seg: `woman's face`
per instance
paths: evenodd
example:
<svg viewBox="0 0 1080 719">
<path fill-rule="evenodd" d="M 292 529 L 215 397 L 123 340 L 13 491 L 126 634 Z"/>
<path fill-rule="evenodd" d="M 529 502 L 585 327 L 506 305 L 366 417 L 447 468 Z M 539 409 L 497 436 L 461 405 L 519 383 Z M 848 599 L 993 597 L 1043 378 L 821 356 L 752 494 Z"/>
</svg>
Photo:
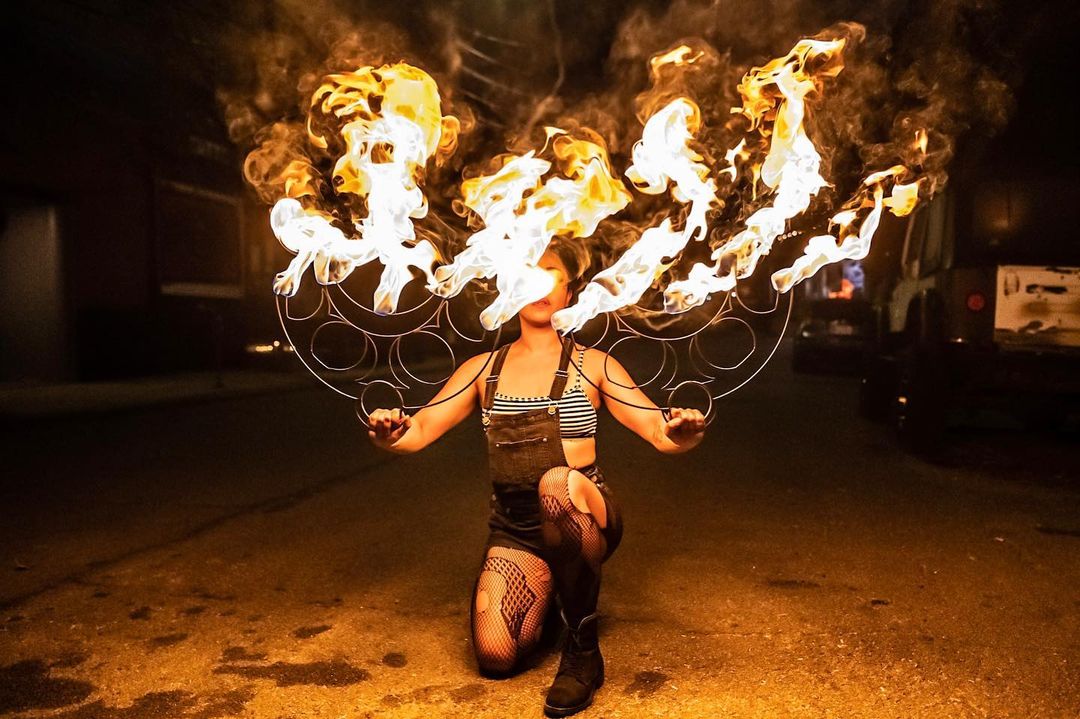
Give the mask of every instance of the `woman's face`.
<svg viewBox="0 0 1080 719">
<path fill-rule="evenodd" d="M 522 321 L 537 325 L 549 325 L 553 313 L 568 306 L 570 300 L 569 277 L 565 266 L 557 254 L 548 250 L 540 259 L 538 266 L 552 274 L 555 278 L 555 285 L 551 292 L 544 298 L 525 306 L 519 313 Z"/>
</svg>

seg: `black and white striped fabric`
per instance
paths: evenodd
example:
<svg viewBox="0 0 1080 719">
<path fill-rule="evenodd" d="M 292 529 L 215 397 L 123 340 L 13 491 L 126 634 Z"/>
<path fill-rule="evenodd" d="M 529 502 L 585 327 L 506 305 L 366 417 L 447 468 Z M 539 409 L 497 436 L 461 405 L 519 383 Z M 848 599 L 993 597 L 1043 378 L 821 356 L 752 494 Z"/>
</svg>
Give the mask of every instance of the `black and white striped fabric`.
<svg viewBox="0 0 1080 719">
<path fill-rule="evenodd" d="M 579 375 L 573 388 L 565 391 L 563 395 L 556 403 L 559 409 L 560 427 L 561 436 L 565 439 L 576 439 L 593 437 L 596 433 L 597 421 L 596 411 L 581 385 L 581 379 Z M 522 412 L 534 409 L 546 409 L 552 401 L 547 397 L 513 397 L 496 392 L 491 410 L 493 414 L 509 414 Z M 580 367 L 583 363 L 583 355 L 578 363 Z"/>
</svg>

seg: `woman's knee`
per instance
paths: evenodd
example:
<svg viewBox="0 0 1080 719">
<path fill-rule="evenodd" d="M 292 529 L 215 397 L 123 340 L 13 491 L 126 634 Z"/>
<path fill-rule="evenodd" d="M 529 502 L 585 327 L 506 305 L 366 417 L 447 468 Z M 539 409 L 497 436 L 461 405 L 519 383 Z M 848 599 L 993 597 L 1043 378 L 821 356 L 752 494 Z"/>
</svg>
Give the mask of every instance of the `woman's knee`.
<svg viewBox="0 0 1080 719">
<path fill-rule="evenodd" d="M 473 602 L 472 623 L 474 651 L 481 671 L 491 675 L 505 674 L 513 670 L 519 658 L 535 644 L 552 589 L 552 580 L 550 569 L 542 559 L 526 552 L 500 547 L 491 547 L 477 581 Z"/>
<path fill-rule="evenodd" d="M 507 594 L 507 580 L 502 574 L 489 568 L 487 561 L 478 579 L 473 602 L 472 627 L 474 652 L 481 671 L 491 673 L 509 672 L 517 658 L 517 643 L 503 617 L 501 609 Z"/>
<path fill-rule="evenodd" d="M 474 651 L 479 671 L 486 676 L 493 677 L 507 676 L 512 673 L 517 663 L 517 653 L 507 653 L 503 647 L 498 645 L 485 645 L 478 638 L 474 644 Z"/>
<path fill-rule="evenodd" d="M 561 500 L 568 495 L 570 472 L 574 471 L 569 467 L 562 466 L 549 469 L 541 476 L 537 489 L 541 498 L 547 497 Z"/>
<path fill-rule="evenodd" d="M 567 467 L 557 467 L 549 470 L 542 476 L 538 487 L 542 515 L 549 523 L 576 511 L 593 517 L 600 528 L 607 527 L 607 513 L 604 497 L 594 483 L 585 475 L 577 470 Z"/>
</svg>

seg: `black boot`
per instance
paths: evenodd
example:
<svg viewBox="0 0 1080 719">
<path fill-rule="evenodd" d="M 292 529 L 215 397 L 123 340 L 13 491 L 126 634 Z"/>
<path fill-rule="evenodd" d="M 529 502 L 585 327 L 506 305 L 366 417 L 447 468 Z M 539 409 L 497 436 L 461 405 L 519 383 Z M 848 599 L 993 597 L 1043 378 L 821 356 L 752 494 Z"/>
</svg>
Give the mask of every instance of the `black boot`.
<svg viewBox="0 0 1080 719">
<path fill-rule="evenodd" d="M 564 717 L 578 712 L 591 705 L 595 691 L 602 686 L 604 679 L 604 666 L 598 643 L 597 624 L 598 614 L 593 613 L 580 620 L 575 628 L 562 613 L 568 630 L 560 664 L 553 683 L 548 691 L 544 707 L 545 714 L 550 717 Z"/>
</svg>

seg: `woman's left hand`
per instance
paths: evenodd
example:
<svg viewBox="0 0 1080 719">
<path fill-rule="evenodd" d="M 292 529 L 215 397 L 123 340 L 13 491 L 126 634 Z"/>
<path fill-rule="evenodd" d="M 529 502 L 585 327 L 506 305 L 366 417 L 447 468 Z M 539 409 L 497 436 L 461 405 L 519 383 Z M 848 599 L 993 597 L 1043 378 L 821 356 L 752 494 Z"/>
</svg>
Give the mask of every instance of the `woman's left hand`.
<svg viewBox="0 0 1080 719">
<path fill-rule="evenodd" d="M 669 412 L 669 419 L 664 423 L 663 430 L 665 435 L 674 443 L 682 447 L 694 446 L 701 441 L 705 428 L 705 417 L 701 412 L 695 409 L 681 408 L 671 408 Z"/>
</svg>

